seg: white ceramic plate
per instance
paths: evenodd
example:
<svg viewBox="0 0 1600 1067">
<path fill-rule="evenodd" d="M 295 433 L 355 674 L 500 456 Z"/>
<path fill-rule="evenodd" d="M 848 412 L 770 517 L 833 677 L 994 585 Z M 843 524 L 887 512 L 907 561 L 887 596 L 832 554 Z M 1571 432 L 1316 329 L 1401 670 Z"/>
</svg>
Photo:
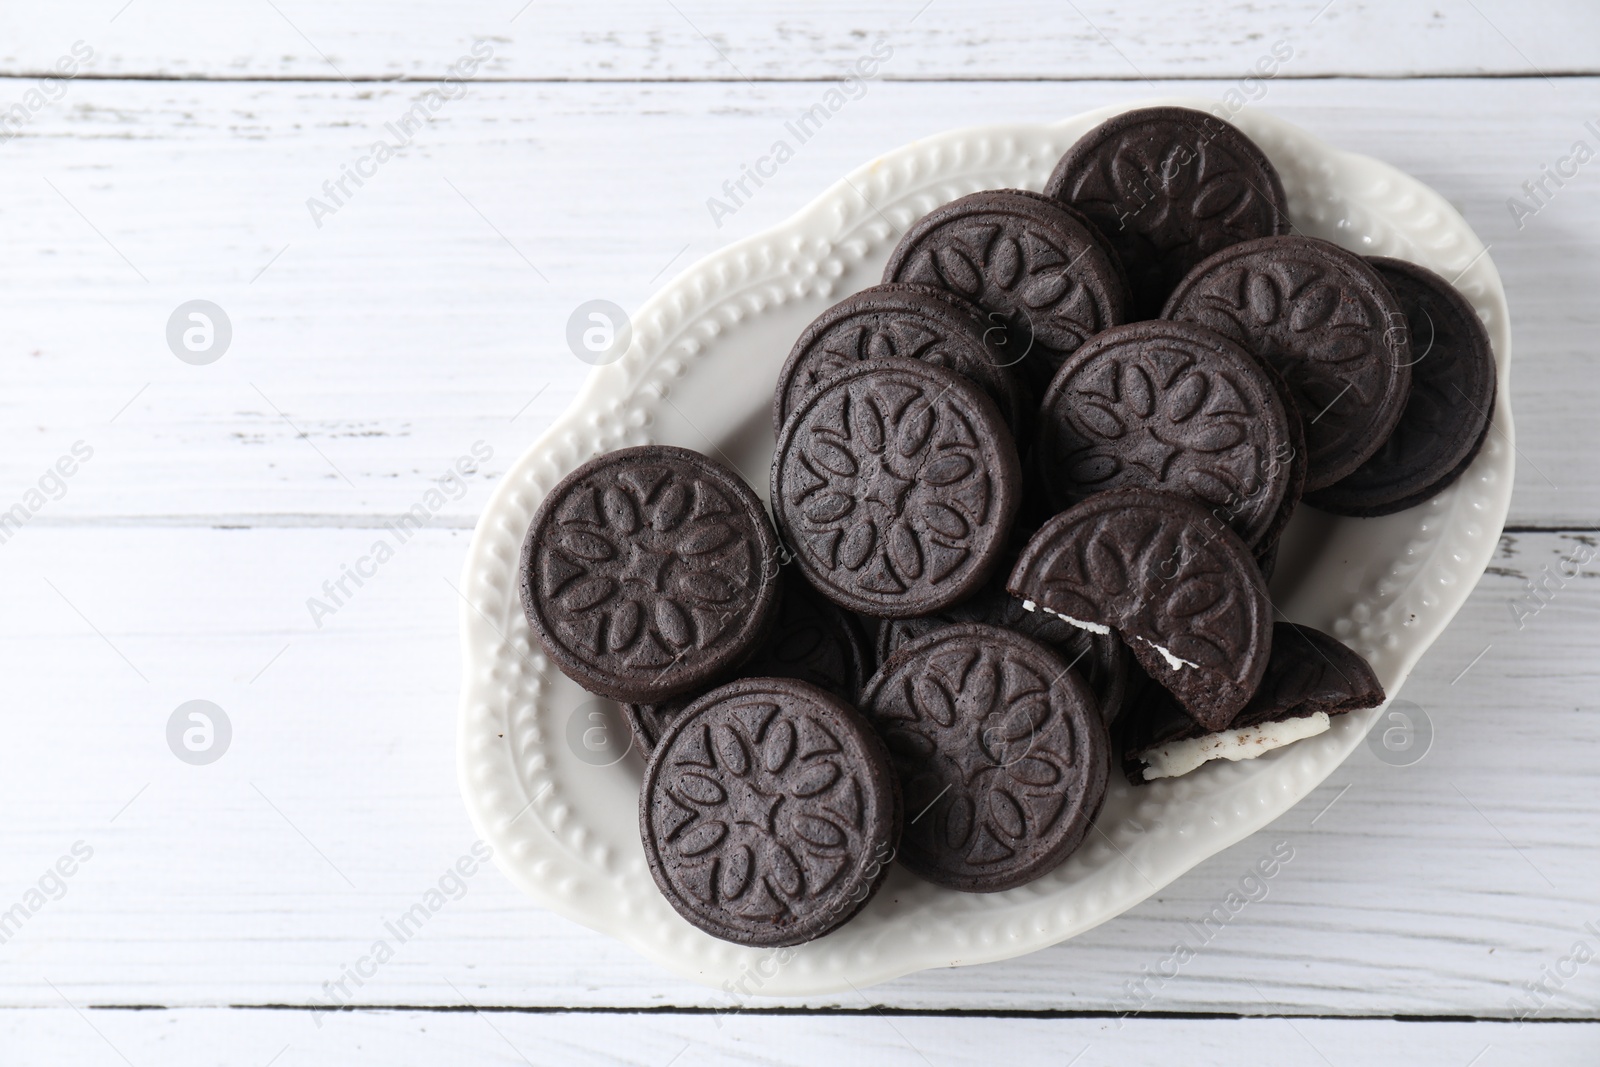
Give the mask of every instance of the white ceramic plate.
<svg viewBox="0 0 1600 1067">
<path fill-rule="evenodd" d="M 642 766 L 611 703 L 594 699 L 554 669 L 532 639 L 518 600 L 516 567 L 520 545 L 537 504 L 558 479 L 596 453 L 647 442 L 683 445 L 730 461 L 765 499 L 773 440 L 769 408 L 775 374 L 804 325 L 836 300 L 876 282 L 899 233 L 932 208 L 979 189 L 1041 188 L 1058 158 L 1081 134 L 1121 109 L 1112 107 L 1049 125 L 996 125 L 951 132 L 893 150 L 857 169 L 786 222 L 706 257 L 661 290 L 634 315 L 632 345 L 618 362 L 595 369 L 570 409 L 511 467 L 477 525 L 461 580 L 464 677 L 458 724 L 458 777 L 471 819 L 504 871 L 538 904 L 624 941 L 673 972 L 718 988 L 730 979 L 766 995 L 828 994 L 933 967 L 979 963 L 1017 956 L 1070 938 L 1125 911 L 1203 860 L 1273 821 L 1323 781 L 1361 741 L 1381 709 L 1339 717 L 1333 730 L 1248 762 L 1211 764 L 1188 776 L 1133 789 L 1116 773 L 1094 834 L 1062 867 L 1030 885 L 1000 894 L 972 895 L 936 888 L 898 868 L 865 910 L 839 930 L 795 950 L 749 950 L 715 940 L 680 919 L 656 890 L 638 839 L 636 797 Z M 1482 243 L 1440 195 L 1385 164 L 1331 148 L 1287 122 L 1250 110 L 1231 115 L 1213 101 L 1169 100 L 1230 118 L 1263 148 L 1281 173 L 1296 229 L 1360 252 L 1414 260 L 1453 280 L 1487 323 L 1499 364 L 1499 396 L 1492 430 L 1478 459 L 1454 486 L 1415 509 L 1376 520 L 1334 519 L 1302 508 L 1286 534 L 1273 596 L 1289 619 L 1327 630 L 1367 657 L 1391 696 L 1464 601 L 1489 561 L 1508 509 L 1514 467 L 1508 381 L 1510 338 L 1504 290 Z"/>
</svg>

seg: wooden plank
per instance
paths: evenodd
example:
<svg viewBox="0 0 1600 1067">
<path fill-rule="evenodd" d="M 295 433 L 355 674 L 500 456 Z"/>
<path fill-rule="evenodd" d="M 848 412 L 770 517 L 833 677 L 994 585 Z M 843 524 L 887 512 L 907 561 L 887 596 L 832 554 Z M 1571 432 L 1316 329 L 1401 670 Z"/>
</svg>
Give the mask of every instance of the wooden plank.
<svg viewBox="0 0 1600 1067">
<path fill-rule="evenodd" d="M 111 520 L 221 524 L 374 523 L 412 507 L 476 441 L 494 449 L 464 494 L 451 487 L 435 521 L 470 527 L 487 485 L 572 397 L 588 368 L 567 349 L 565 324 L 580 302 L 602 296 L 630 308 L 696 257 L 780 220 L 874 153 L 928 132 L 997 120 L 1041 121 L 1150 92 L 1140 83 L 876 85 L 844 109 L 733 216 L 714 222 L 705 204 L 823 91 L 816 85 L 478 85 L 443 107 L 403 152 L 316 226 L 306 205 L 424 95 L 417 86 L 77 82 L 5 144 L 0 179 L 0 290 L 7 321 L 0 348 L 11 374 L 0 402 L 0 511 L 47 480 L 35 524 Z M 1487 242 L 1507 285 L 1515 322 L 1514 399 L 1521 455 L 1512 524 L 1590 526 L 1600 521 L 1600 452 L 1572 448 L 1593 422 L 1588 378 L 1600 268 L 1587 243 L 1600 224 L 1600 163 L 1590 163 L 1519 226 L 1506 202 L 1583 139 L 1600 148 L 1589 127 L 1599 80 L 1271 82 L 1262 104 L 1344 147 L 1381 157 L 1433 184 L 1463 211 Z M 230 350 L 209 367 L 181 363 L 166 346 L 166 323 L 179 304 L 200 297 L 220 303 L 234 324 Z M 95 454 L 60 490 L 45 473 L 81 439 Z M 1169 83 L 1160 89 L 1218 98 L 1230 83 Z"/>
<path fill-rule="evenodd" d="M 41 884 L 51 897 L 0 945 L 0 1006 L 56 1008 L 58 986 L 78 1004 L 459 1004 L 453 984 L 481 1005 L 718 1008 L 743 1001 L 669 977 L 619 944 L 531 906 L 492 867 L 444 884 L 449 899 L 362 985 L 331 991 L 398 919 L 472 849 L 454 770 L 456 579 L 468 536 L 461 530 L 429 530 L 401 543 L 369 529 L 26 529 L 0 551 L 0 670 L 10 683 L 7 745 L 0 747 L 0 808 L 9 813 L 0 860 L 0 912 Z M 1595 711 L 1600 598 L 1587 543 L 1568 534 L 1513 536 L 1453 626 L 1423 661 L 1401 696 L 1426 710 L 1435 731 L 1430 752 L 1412 767 L 1387 766 L 1364 747 L 1320 789 L 1267 830 L 1219 855 L 1128 914 L 1066 945 L 998 965 L 923 973 L 866 991 L 873 1004 L 928 1009 L 1514 1016 L 1523 985 L 1548 980 L 1580 939 L 1600 949 L 1594 885 L 1600 872 L 1591 798 L 1600 727 Z M 1174 946 L 1280 841 L 1295 854 L 1261 894 L 1167 978 L 1130 992 L 1127 981 L 1170 969 Z M 192 767 L 169 751 L 165 730 L 174 709 L 193 698 L 215 701 L 231 720 L 232 743 L 220 761 Z M 318 630 L 304 603 L 381 535 L 396 553 Z M 1589 964 L 1548 990 L 1542 1017 L 1600 1019 L 1600 965 Z M 93 854 L 57 885 L 45 873 L 80 840 Z M 863 998 L 849 994 L 809 1003 L 859 1008 Z"/>
<path fill-rule="evenodd" d="M 1086 3 L 1048 11 L 1018 0 L 973 6 L 829 0 L 778 13 L 725 0 L 668 4 L 631 0 L 609 4 L 602 15 L 589 7 L 517 0 L 456 3 L 286 0 L 228 8 L 225 18 L 200 0 L 137 0 L 133 3 L 27 5 L 0 12 L 0 72 L 48 71 L 76 40 L 95 51 L 87 69 L 98 75 L 232 78 L 435 79 L 482 40 L 492 48 L 489 75 L 523 79 L 759 79 L 840 78 L 875 39 L 890 41 L 895 57 L 886 77 L 919 79 L 1236 77 L 1245 73 L 1278 40 L 1294 48 L 1290 76 L 1595 72 L 1597 12 L 1579 0 L 1515 4 L 1508 0 L 1442 5 L 1426 0 L 1281 0 L 1165 5 Z"/>
<path fill-rule="evenodd" d="M 305 1013 L 254 1011 L 88 1011 L 81 1015 L 59 1008 L 0 1013 L 0 1034 L 15 1065 L 54 1065 L 62 1062 L 154 1064 L 259 1065 L 270 1061 L 290 1067 L 353 1064 L 587 1064 L 656 1067 L 677 1062 L 712 1065 L 841 1063 L 898 1065 L 1075 1064 L 1079 1067 L 1167 1067 L 1177 1049 L 1200 1064 L 1237 1062 L 1242 1048 L 1254 1059 L 1288 1065 L 1432 1064 L 1546 1067 L 1591 1063 L 1600 1028 L 1596 1023 L 1515 1027 L 1512 1023 L 1307 1019 L 1150 1019 L 1132 1020 L 1011 1018 L 998 1020 L 860 1014 L 840 1017 L 694 1016 L 384 1012 L 336 1016 L 317 1029 Z"/>
</svg>

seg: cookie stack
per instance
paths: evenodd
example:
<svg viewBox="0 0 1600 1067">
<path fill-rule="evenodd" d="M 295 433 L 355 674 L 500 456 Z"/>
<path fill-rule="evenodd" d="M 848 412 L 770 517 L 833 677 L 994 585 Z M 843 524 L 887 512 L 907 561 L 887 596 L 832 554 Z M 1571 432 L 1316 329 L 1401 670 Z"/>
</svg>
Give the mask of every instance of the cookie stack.
<svg viewBox="0 0 1600 1067">
<path fill-rule="evenodd" d="M 1446 280 L 1402 260 L 1368 259 L 1294 232 L 1283 185 L 1264 153 L 1232 125 L 1202 112 L 1163 107 L 1127 112 L 1090 131 L 1063 156 L 1042 193 L 992 189 L 933 209 L 901 238 L 878 284 L 832 306 L 800 335 L 774 387 L 770 515 L 736 471 L 690 450 L 650 445 L 603 454 L 570 474 L 542 502 L 523 547 L 522 595 L 531 628 L 553 661 L 588 690 L 623 702 L 646 764 L 639 826 L 652 875 L 676 910 L 699 928 L 739 944 L 786 947 L 823 935 L 861 911 L 895 861 L 934 884 L 971 893 L 1011 890 L 1055 870 L 1084 840 L 1103 801 L 1114 761 L 1134 784 L 1191 772 L 1211 759 L 1247 759 L 1328 729 L 1331 716 L 1381 703 L 1385 695 L 1366 661 L 1330 636 L 1283 620 L 1266 591 L 1281 533 L 1301 502 L 1342 515 L 1379 516 L 1413 506 L 1452 483 L 1481 448 L 1494 402 L 1495 366 L 1483 324 Z"/>
</svg>

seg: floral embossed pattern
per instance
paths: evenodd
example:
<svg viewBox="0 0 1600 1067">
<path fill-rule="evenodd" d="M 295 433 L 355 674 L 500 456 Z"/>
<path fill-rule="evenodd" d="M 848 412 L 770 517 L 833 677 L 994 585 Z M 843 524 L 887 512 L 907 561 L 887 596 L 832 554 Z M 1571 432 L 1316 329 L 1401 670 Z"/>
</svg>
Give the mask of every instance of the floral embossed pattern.
<svg viewBox="0 0 1600 1067">
<path fill-rule="evenodd" d="M 669 901 L 688 921 L 724 939 L 750 945 L 780 946 L 811 940 L 845 921 L 863 906 L 886 872 L 900 829 L 899 797 L 882 745 L 852 708 L 811 685 L 791 680 L 755 679 L 720 687 L 690 707 L 663 737 L 649 764 L 640 799 L 641 830 L 651 871 Z"/>
<path fill-rule="evenodd" d="M 1201 264 L 1178 286 L 1162 314 L 1165 318 L 1207 325 L 1272 364 L 1286 379 L 1303 415 L 1308 458 L 1307 491 L 1325 487 L 1351 473 L 1376 451 L 1398 423 L 1411 389 L 1410 355 L 1404 313 L 1374 270 L 1358 257 L 1327 242 L 1301 237 L 1276 237 L 1232 246 Z"/>
<path fill-rule="evenodd" d="M 688 449 L 642 446 L 610 452 L 578 468 L 548 495 L 531 524 L 522 554 L 523 603 L 532 629 L 563 671 L 592 691 L 623 701 L 649 702 L 691 688 L 744 659 L 766 631 L 777 601 L 777 543 L 759 501 L 735 472 Z"/>
<path fill-rule="evenodd" d="M 823 313 L 801 334 L 778 376 L 773 405 L 774 429 L 777 433 L 800 400 L 837 372 L 862 360 L 894 357 L 916 359 L 949 369 L 975 382 L 993 399 L 1015 432 L 1030 415 L 1031 400 L 1008 368 L 1003 347 L 994 343 L 1004 331 L 988 323 L 975 305 L 944 291 L 921 286 L 878 285 L 849 296 Z"/>
<path fill-rule="evenodd" d="M 1005 330 L 1007 351 L 1028 376 L 1042 385 L 1066 355 L 1098 331 L 1126 320 L 1128 295 L 1118 268 L 1085 225 L 1058 205 L 1034 194 L 1002 190 L 970 194 L 933 211 L 914 225 L 896 247 L 885 268 L 883 280 L 934 286 L 949 290 L 981 306 Z"/>
<path fill-rule="evenodd" d="M 863 362 L 834 376 L 795 411 L 778 443 L 772 470 L 772 499 L 779 528 L 808 579 L 838 604 L 877 617 L 903 617 L 933 612 L 972 593 L 996 566 L 1018 504 L 1020 471 L 1014 445 L 992 402 L 965 379 L 918 361 L 888 359 Z"/>
<path fill-rule="evenodd" d="M 1439 492 L 1456 479 L 1477 454 L 1487 434 L 1497 386 L 1495 362 L 1486 329 L 1469 303 L 1443 278 L 1411 263 L 1376 257 L 1371 262 L 1400 303 L 1411 332 L 1412 389 L 1399 423 L 1378 451 L 1352 474 L 1307 500 L 1312 505 L 1343 514 L 1380 515 L 1402 510 Z"/>
<path fill-rule="evenodd" d="M 1081 678 L 1051 650 L 1014 632 L 980 624 L 960 624 L 909 643 L 886 664 L 864 695 L 863 709 L 885 741 L 901 783 L 908 821 L 900 856 L 910 870 L 937 884 L 967 891 L 999 891 L 1030 881 L 1059 864 L 1081 842 L 1104 796 L 1110 747 L 1093 696 Z"/>
<path fill-rule="evenodd" d="M 1207 506 L 1254 547 L 1275 529 L 1291 483 L 1292 438 L 1288 416 L 1269 376 L 1249 354 L 1220 336 L 1186 323 L 1144 322 L 1105 331 L 1071 356 L 1058 373 L 1044 399 L 1034 459 L 1052 511 L 1058 511 L 1102 490 L 1127 487 L 1159 488 L 1185 495 Z"/>
<path fill-rule="evenodd" d="M 1164 299 L 1191 268 L 1210 255 L 1237 242 L 1289 232 L 1286 199 L 1277 174 L 1260 150 L 1231 125 L 1206 113 L 1181 108 L 1146 108 L 1115 117 L 1081 138 L 1060 161 L 1045 191 L 1080 210 L 1107 236 L 1128 273 L 1141 318 L 1155 317 Z"/>
<path fill-rule="evenodd" d="M 1219 730 L 1244 706 L 1258 685 L 1270 654 L 1272 610 L 1259 570 L 1243 542 L 1196 504 L 1169 493 L 1136 488 L 1101 493 L 1053 518 L 1030 539 L 1013 570 L 1008 589 L 1044 609 L 1082 622 L 1112 627 L 1124 637 L 1140 665 L 1182 702 L 1194 719 Z"/>
</svg>

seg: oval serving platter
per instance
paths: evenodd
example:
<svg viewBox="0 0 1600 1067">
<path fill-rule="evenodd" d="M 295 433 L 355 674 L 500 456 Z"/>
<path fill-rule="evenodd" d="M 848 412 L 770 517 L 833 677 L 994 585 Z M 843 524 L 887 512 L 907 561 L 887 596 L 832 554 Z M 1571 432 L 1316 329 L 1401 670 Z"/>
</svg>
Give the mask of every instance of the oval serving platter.
<svg viewBox="0 0 1600 1067">
<path fill-rule="evenodd" d="M 460 620 L 464 676 L 458 715 L 458 777 L 470 818 L 502 869 L 534 902 L 625 942 L 678 975 L 715 987 L 754 973 L 764 995 L 832 994 L 927 968 L 981 963 L 1018 956 L 1070 938 L 1129 909 L 1207 858 L 1270 823 L 1318 786 L 1361 741 L 1383 708 L 1340 716 L 1330 731 L 1248 762 L 1214 762 L 1184 777 L 1133 788 L 1116 773 L 1091 837 L 1064 865 L 1032 884 L 995 895 L 962 894 L 923 883 L 898 866 L 862 914 L 830 935 L 792 950 L 749 949 L 721 942 L 688 925 L 660 898 L 638 837 L 637 792 L 643 765 L 637 752 L 621 753 L 626 734 L 615 706 L 589 695 L 555 669 L 533 639 L 519 603 L 516 568 L 523 536 L 542 497 L 562 476 L 595 454 L 633 444 L 666 442 L 729 461 L 765 499 L 773 445 L 769 406 L 776 373 L 802 328 L 832 303 L 875 282 L 900 233 L 934 207 L 983 188 L 1041 189 L 1058 158 L 1081 134 L 1124 108 L 1119 105 L 1047 125 L 993 125 L 949 132 L 896 149 L 858 168 L 784 223 L 711 254 L 666 285 L 634 315 L 631 346 L 617 362 L 595 368 L 572 405 L 508 470 L 476 526 L 463 572 Z M 1510 331 L 1503 287 L 1483 244 L 1442 196 L 1385 163 L 1332 148 L 1283 120 L 1248 110 L 1231 113 L 1214 101 L 1175 99 L 1142 103 L 1186 105 L 1231 120 L 1262 147 L 1281 174 L 1295 230 L 1360 252 L 1412 260 L 1453 281 L 1485 320 L 1498 362 L 1499 388 L 1491 433 L 1475 462 L 1453 486 L 1416 508 L 1379 519 L 1343 519 L 1300 508 L 1286 533 L 1272 589 L 1285 617 L 1333 633 L 1368 659 L 1391 697 L 1466 599 L 1487 565 L 1509 508 L 1514 456 L 1509 399 Z M 613 748 L 590 744 L 608 725 Z"/>
</svg>

